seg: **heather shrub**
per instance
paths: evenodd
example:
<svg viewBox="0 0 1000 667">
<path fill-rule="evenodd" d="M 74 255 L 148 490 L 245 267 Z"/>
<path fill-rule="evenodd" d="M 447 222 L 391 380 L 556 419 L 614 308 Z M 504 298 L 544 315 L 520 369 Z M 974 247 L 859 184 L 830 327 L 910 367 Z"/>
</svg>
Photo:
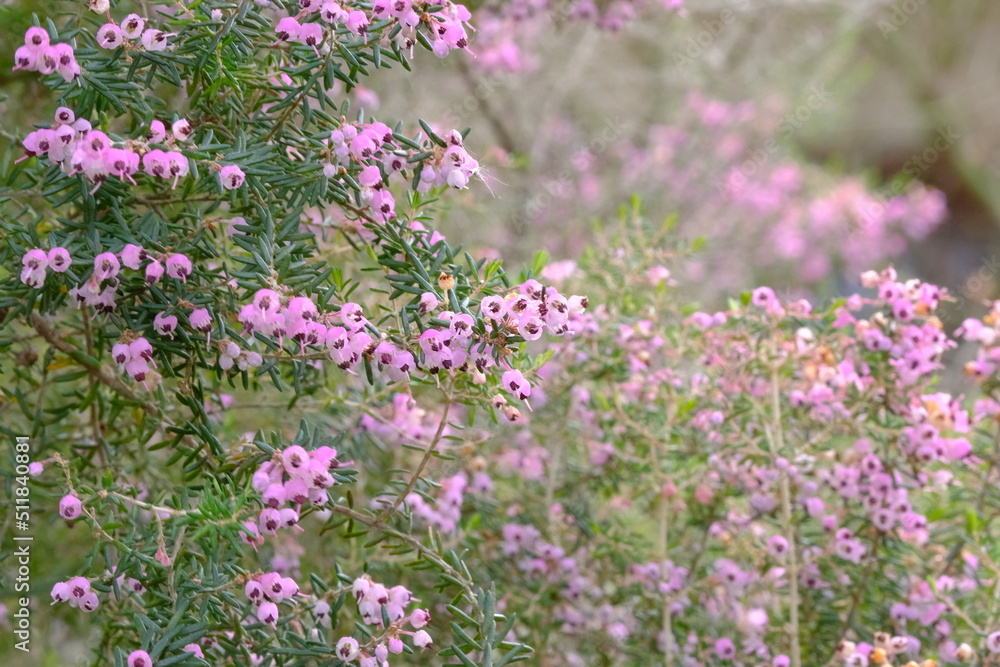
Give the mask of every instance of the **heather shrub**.
<svg viewBox="0 0 1000 667">
<path fill-rule="evenodd" d="M 10 443 L 4 463 L 3 578 L 10 664 L 179 665 L 625 665 L 989 664 L 1000 653 L 994 535 L 998 307 L 951 332 L 938 317 L 949 291 L 884 269 L 861 273 L 864 292 L 821 304 L 762 287 L 733 295 L 726 308 L 701 309 L 690 297 L 704 286 L 674 277 L 719 269 L 729 286 L 765 271 L 814 286 L 837 268 L 856 273 L 885 259 L 941 220 L 941 196 L 918 185 L 883 206 L 867 188 L 814 167 L 774 163 L 728 189 L 713 178 L 738 173 L 738 136 L 719 154 L 702 151 L 713 132 L 745 132 L 747 108 L 692 98 L 680 122 L 699 126 L 688 135 L 653 129 L 659 149 L 622 149 L 619 176 L 648 196 L 647 207 L 678 212 L 655 225 L 633 204 L 602 218 L 578 259 L 552 262 L 543 248 L 523 270 L 445 237 L 436 227 L 458 192 L 477 187 L 483 168 L 466 144 L 468 130 L 413 118 L 375 118 L 363 107 L 365 78 L 391 66 L 417 76 L 437 58 L 467 57 L 475 21 L 456 3 L 200 2 L 153 8 L 95 1 L 40 11 L 12 55 L 14 69 L 50 90 L 45 117 L 11 117 L 4 134 L 18 143 L 0 162 L 0 428 Z M 515 48 L 528 50 L 553 7 L 521 3 L 483 7 L 485 67 L 515 68 L 503 32 L 525 27 Z M 654 9 L 651 3 L 577 4 L 560 17 L 612 28 Z M 742 266 L 731 261 L 740 229 L 750 243 L 784 248 L 773 264 Z M 683 225 L 702 226 L 719 221 L 704 241 L 687 241 Z M 834 259 L 818 269 L 803 249 L 819 245 Z M 963 365 L 963 386 L 944 386 L 949 366 Z M 976 353 L 966 365 L 951 354 L 960 339 Z M 675 140 L 687 146 L 684 160 L 662 159 Z M 583 191 L 560 212 L 570 217 L 589 200 Z"/>
</svg>

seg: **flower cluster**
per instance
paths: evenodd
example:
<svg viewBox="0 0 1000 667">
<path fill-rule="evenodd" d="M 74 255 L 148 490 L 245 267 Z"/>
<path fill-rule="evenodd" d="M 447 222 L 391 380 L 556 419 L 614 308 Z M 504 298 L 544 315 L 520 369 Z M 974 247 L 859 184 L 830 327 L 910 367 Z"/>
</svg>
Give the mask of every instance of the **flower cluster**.
<svg viewBox="0 0 1000 667">
<path fill-rule="evenodd" d="M 33 131 L 26 136 L 23 142 L 26 157 L 46 156 L 54 163 L 59 164 L 67 175 L 84 174 L 95 186 L 94 191 L 111 175 L 135 185 L 133 175 L 138 173 L 140 165 L 140 153 L 128 147 L 116 147 L 106 133 L 91 129 L 91 124 L 83 118 L 77 119 L 70 110 L 61 107 L 56 116 L 56 121 L 52 127 Z M 152 150 L 141 156 L 142 166 L 146 173 L 164 178 L 172 178 L 175 188 L 179 179 L 189 173 L 188 160 L 181 153 Z"/>
<path fill-rule="evenodd" d="M 354 637 L 341 637 L 335 647 L 335 654 L 346 663 L 357 661 L 361 667 L 385 667 L 390 654 L 400 654 L 404 652 L 403 636 L 410 635 L 414 646 L 423 649 L 432 645 L 432 637 L 424 628 L 431 620 L 430 614 L 424 609 L 416 609 L 408 614 L 407 608 L 415 599 L 410 591 L 402 586 L 387 587 L 372 580 L 367 574 L 353 581 L 352 590 L 364 623 L 383 629 L 383 635 L 372 638 L 364 647 Z M 389 619 L 389 625 L 384 627 L 383 614 Z M 404 630 L 403 626 L 408 623 L 414 630 Z M 329 611 L 326 605 L 323 612 Z"/>
<path fill-rule="evenodd" d="M 68 602 L 70 606 L 78 608 L 85 612 L 93 612 L 99 605 L 99 599 L 96 592 L 92 591 L 90 581 L 84 577 L 74 577 L 65 582 L 60 582 L 54 585 L 51 592 L 52 604 L 60 602 Z"/>
<path fill-rule="evenodd" d="M 248 599 L 256 605 L 256 616 L 262 623 L 276 627 L 277 621 L 280 615 L 278 604 L 284 601 L 292 601 L 299 593 L 299 586 L 291 577 L 283 577 L 279 572 L 272 572 L 252 577 L 245 585 L 245 593 Z"/>
<path fill-rule="evenodd" d="M 323 446 L 311 452 L 298 445 L 292 445 L 262 464 L 253 475 L 252 484 L 255 491 L 261 495 L 265 508 L 260 512 L 257 523 L 248 522 L 245 526 L 248 531 L 241 536 L 245 542 L 255 545 L 263 539 L 262 535 L 275 535 L 280 528 L 297 528 L 303 504 L 321 506 L 329 501 L 327 489 L 338 483 L 331 473 L 342 465 L 334 448 Z"/>
<path fill-rule="evenodd" d="M 132 42 L 137 40 L 146 50 L 153 52 L 164 51 L 169 47 L 168 38 L 174 35 L 152 28 L 145 29 L 146 19 L 134 13 L 127 16 L 120 25 L 112 22 L 101 26 L 96 33 L 97 42 L 103 49 L 116 49 L 123 46 L 126 50 L 133 50 L 137 48 Z"/>
<path fill-rule="evenodd" d="M 119 366 L 120 370 L 128 374 L 137 382 L 144 382 L 146 375 L 149 371 L 149 364 L 155 365 L 153 358 L 153 349 L 148 340 L 140 336 L 133 338 L 124 338 L 113 346 L 111 353 L 114 360 Z"/>
<path fill-rule="evenodd" d="M 49 34 L 43 28 L 33 27 L 26 30 L 24 45 L 17 49 L 14 56 L 14 70 L 22 70 L 35 71 L 45 74 L 51 74 L 57 72 L 67 82 L 73 81 L 80 76 L 81 71 L 75 57 L 74 50 L 70 44 L 66 43 L 51 44 Z"/>
<path fill-rule="evenodd" d="M 454 49 L 468 49 L 467 23 L 472 15 L 463 5 L 450 2 L 441 3 L 436 10 L 428 11 L 429 5 L 419 0 L 376 0 L 372 5 L 355 8 L 332 0 L 304 0 L 300 2 L 301 10 L 295 17 L 282 17 L 275 26 L 276 44 L 295 42 L 311 47 L 318 57 L 327 50 L 337 31 L 341 27 L 351 34 L 368 40 L 368 28 L 373 23 L 387 22 L 379 27 L 391 33 L 395 41 L 405 50 L 417 43 L 416 29 L 424 22 L 432 38 L 431 49 L 437 55 L 442 58 Z M 302 20 L 315 17 L 317 13 L 328 28 L 322 23 Z"/>
<path fill-rule="evenodd" d="M 551 23 L 569 21 L 591 24 L 604 31 L 616 32 L 639 18 L 653 18 L 657 11 L 683 12 L 683 0 L 660 0 L 656 3 L 645 0 L 613 0 L 609 2 L 596 2 L 592 0 L 574 0 L 564 3 L 547 0 L 514 0 L 510 2 L 487 3 L 478 10 L 476 17 L 479 28 L 476 65 L 489 71 L 529 73 L 537 69 L 542 62 L 535 55 L 541 45 L 551 38 Z"/>
<path fill-rule="evenodd" d="M 91 123 L 83 118 L 77 118 L 72 110 L 61 106 L 57 111 L 53 125 L 29 133 L 23 141 L 25 157 L 47 156 L 50 161 L 59 165 L 67 175 L 84 174 L 94 185 L 94 192 L 110 175 L 136 186 L 135 176 L 141 170 L 148 175 L 170 181 L 173 189 L 190 173 L 189 158 L 176 149 L 177 144 L 188 142 L 193 133 L 192 125 L 185 119 L 174 121 L 168 133 L 162 120 L 151 121 L 147 142 L 132 140 L 116 143 L 104 132 L 92 129 Z M 240 188 L 245 181 L 245 174 L 238 165 L 221 166 L 213 162 L 210 167 L 219 174 L 223 188 L 231 190 Z M 149 144 L 164 145 L 169 149 L 151 148 Z"/>
<path fill-rule="evenodd" d="M 33 288 L 38 288 L 43 285 L 46 277 L 47 269 L 51 269 L 55 272 L 62 273 L 66 271 L 73 262 L 69 253 L 64 247 L 54 247 L 47 252 L 41 249 L 31 249 L 22 256 L 22 270 L 20 278 L 23 283 Z"/>
<path fill-rule="evenodd" d="M 394 175 L 402 181 L 409 169 L 416 174 L 417 192 L 425 192 L 435 187 L 466 188 L 471 179 L 479 170 L 479 164 L 464 148 L 461 134 L 453 130 L 442 141 L 445 145 L 436 147 L 432 154 L 414 163 L 412 158 L 419 154 L 418 147 L 403 144 L 386 124 L 377 121 L 365 124 L 344 123 L 330 133 L 330 161 L 324 167 L 324 174 L 331 178 L 341 173 L 340 168 L 358 167 L 357 180 L 360 186 L 362 199 L 378 221 L 385 222 L 396 217 L 395 200 L 388 187 Z"/>
</svg>

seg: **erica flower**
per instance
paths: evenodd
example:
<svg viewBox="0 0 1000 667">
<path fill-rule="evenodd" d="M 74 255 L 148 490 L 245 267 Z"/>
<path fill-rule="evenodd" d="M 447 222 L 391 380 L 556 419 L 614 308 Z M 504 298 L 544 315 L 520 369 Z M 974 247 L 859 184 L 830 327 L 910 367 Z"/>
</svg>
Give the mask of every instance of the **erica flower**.
<svg viewBox="0 0 1000 667">
<path fill-rule="evenodd" d="M 424 630 L 418 630 L 413 636 L 413 642 L 415 646 L 422 648 L 426 648 L 432 645 L 432 637 Z"/>
<path fill-rule="evenodd" d="M 134 244 L 126 244 L 119 254 L 121 264 L 130 269 L 137 271 L 140 267 L 141 260 L 145 258 L 145 252 L 143 248 Z"/>
<path fill-rule="evenodd" d="M 127 661 L 128 667 L 153 667 L 153 663 L 149 655 L 144 651 L 138 650 L 131 653 L 128 657 Z"/>
<path fill-rule="evenodd" d="M 481 312 L 486 316 L 493 320 L 500 321 L 504 318 L 507 313 L 507 307 L 506 302 L 501 296 L 493 295 L 484 298 L 480 304 Z"/>
<path fill-rule="evenodd" d="M 345 22 L 347 29 L 355 35 L 361 35 L 366 33 L 369 22 L 367 15 L 362 11 L 356 10 L 349 12 Z"/>
<path fill-rule="evenodd" d="M 108 279 L 113 278 L 118 274 L 120 267 L 118 258 L 112 253 L 106 252 L 96 256 L 94 262 L 94 274 L 98 280 L 102 281 Z"/>
<path fill-rule="evenodd" d="M 46 268 L 48 265 L 48 257 L 44 250 L 38 249 L 31 249 L 22 258 L 22 264 L 21 281 L 30 287 L 35 288 L 39 288 L 44 282 L 46 274 Z"/>
<path fill-rule="evenodd" d="M 192 262 L 183 254 L 173 254 L 166 261 L 166 272 L 169 277 L 180 279 L 186 282 L 186 278 L 192 273 Z"/>
<path fill-rule="evenodd" d="M 325 2 L 321 8 L 321 18 L 325 21 L 332 24 L 341 24 L 345 22 L 348 16 L 348 12 L 339 4 L 335 2 Z"/>
<path fill-rule="evenodd" d="M 97 41 L 100 46 L 107 49 L 115 49 L 121 46 L 124 42 L 124 37 L 119 26 L 113 23 L 109 23 L 102 26 L 97 32 Z"/>
<path fill-rule="evenodd" d="M 787 553 L 789 546 L 787 539 L 779 535 L 772 536 L 768 543 L 768 551 L 774 556 L 779 558 L 784 556 Z"/>
<path fill-rule="evenodd" d="M 195 329 L 201 331 L 206 332 L 211 330 L 212 322 L 211 316 L 208 310 L 204 308 L 193 310 L 188 318 L 190 326 Z"/>
<path fill-rule="evenodd" d="M 37 52 L 50 45 L 50 39 L 47 31 L 39 27 L 32 27 L 27 29 L 24 42 L 26 47 Z"/>
<path fill-rule="evenodd" d="M 751 301 L 754 305 L 770 309 L 776 302 L 776 297 L 772 289 L 768 287 L 757 287 L 752 294 Z"/>
<path fill-rule="evenodd" d="M 193 132 L 193 129 L 189 121 L 185 119 L 179 119 L 172 124 L 171 129 L 172 135 L 179 141 L 187 141 Z"/>
<path fill-rule="evenodd" d="M 279 616 L 278 608 L 276 604 L 272 602 L 264 602 L 257 608 L 257 617 L 261 622 L 275 627 Z"/>
<path fill-rule="evenodd" d="M 418 609 L 413 612 L 410 618 L 410 623 L 414 629 L 420 629 L 429 623 L 431 619 L 431 615 L 426 610 Z"/>
<path fill-rule="evenodd" d="M 152 284 L 158 282 L 164 273 L 163 265 L 158 261 L 152 261 L 146 266 L 145 277 L 147 284 Z"/>
<path fill-rule="evenodd" d="M 167 38 L 171 35 L 155 29 L 148 29 L 143 32 L 141 39 L 143 46 L 150 51 L 162 51 L 166 49 L 168 45 Z"/>
<path fill-rule="evenodd" d="M 159 120 L 153 120 L 150 124 L 150 129 L 147 138 L 151 143 L 162 143 L 166 137 L 166 129 L 164 123 Z"/>
<path fill-rule="evenodd" d="M 182 651 L 191 653 L 197 657 L 204 660 L 205 656 L 201 648 L 197 643 L 191 643 L 183 647 Z"/>
<path fill-rule="evenodd" d="M 736 650 L 732 641 L 727 638 L 723 638 L 716 641 L 715 646 L 715 652 L 718 657 L 723 660 L 732 660 L 736 654 Z"/>
<path fill-rule="evenodd" d="M 359 644 L 353 637 L 343 637 L 337 642 L 335 654 L 345 662 L 351 662 L 357 658 L 359 651 Z"/>
<path fill-rule="evenodd" d="M 177 317 L 172 315 L 167 315 L 163 312 L 159 312 L 154 318 L 153 325 L 155 331 L 161 335 L 169 336 L 171 339 L 178 323 Z"/>
<path fill-rule="evenodd" d="M 144 19 L 135 13 L 127 15 L 121 24 L 122 34 L 129 39 L 138 39 L 142 33 L 145 26 Z"/>
<path fill-rule="evenodd" d="M 73 520 L 79 517 L 82 512 L 82 502 L 72 494 L 68 494 L 61 499 L 59 506 L 59 513 L 65 520 Z"/>
<path fill-rule="evenodd" d="M 297 40 L 304 44 L 315 48 L 323 42 L 323 29 L 321 24 L 315 23 L 302 23 L 300 27 Z"/>
<path fill-rule="evenodd" d="M 298 21 L 291 16 L 280 19 L 275 29 L 278 40 L 278 42 L 285 41 L 293 41 L 298 39 L 300 28 Z"/>
<path fill-rule="evenodd" d="M 419 306 L 419 312 L 424 313 L 435 310 L 439 306 L 439 301 L 434 293 L 426 292 L 421 295 Z"/>
<path fill-rule="evenodd" d="M 502 384 L 504 388 L 518 396 L 519 399 L 523 400 L 527 398 L 531 395 L 531 389 L 530 385 L 525 379 L 520 371 L 516 370 L 509 370 L 502 374 Z"/>
<path fill-rule="evenodd" d="M 220 177 L 223 187 L 230 190 L 237 189 L 243 185 L 245 181 L 245 175 L 238 165 L 229 165 L 222 168 L 220 172 Z"/>
</svg>

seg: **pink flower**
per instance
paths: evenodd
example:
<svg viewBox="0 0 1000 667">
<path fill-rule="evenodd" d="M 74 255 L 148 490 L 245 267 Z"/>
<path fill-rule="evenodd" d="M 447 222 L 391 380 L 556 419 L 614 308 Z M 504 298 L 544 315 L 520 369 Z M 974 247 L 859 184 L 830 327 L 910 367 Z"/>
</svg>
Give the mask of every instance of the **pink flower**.
<svg viewBox="0 0 1000 667">
<path fill-rule="evenodd" d="M 230 165 L 222 168 L 220 172 L 220 178 L 224 188 L 230 190 L 237 189 L 243 185 L 245 181 L 245 175 L 238 165 Z"/>
<path fill-rule="evenodd" d="M 185 282 L 187 277 L 192 273 L 192 264 L 186 255 L 177 253 L 170 256 L 166 261 L 166 272 L 169 277 L 180 279 Z"/>
<path fill-rule="evenodd" d="M 65 81 L 69 82 L 74 80 L 80 75 L 81 71 L 79 66 L 75 59 L 73 48 L 68 43 L 59 43 L 52 47 L 51 55 L 55 58 L 58 73 L 62 76 Z"/>
<path fill-rule="evenodd" d="M 342 24 L 347 20 L 348 12 L 342 8 L 342 6 L 335 2 L 326 2 L 321 9 L 321 18 L 325 21 L 332 24 Z"/>
<path fill-rule="evenodd" d="M 143 248 L 134 244 L 126 244 L 119 255 L 122 265 L 129 269 L 136 270 L 140 269 L 141 260 L 146 257 L 145 252 Z"/>
<path fill-rule="evenodd" d="M 83 595 L 78 602 L 78 606 L 82 612 L 90 613 L 95 610 L 99 605 L 99 597 L 92 591 Z"/>
<path fill-rule="evenodd" d="M 124 36 L 129 39 L 138 39 L 142 33 L 145 26 L 144 19 L 138 15 L 133 13 L 125 17 L 121 24 L 121 29 Z"/>
<path fill-rule="evenodd" d="M 189 121 L 185 119 L 179 119 L 173 123 L 171 127 L 171 134 L 179 141 L 187 141 L 193 133 L 193 129 Z"/>
<path fill-rule="evenodd" d="M 315 47 L 323 42 L 323 28 L 321 24 L 315 23 L 302 23 L 300 28 L 297 40 L 306 45 Z"/>
<path fill-rule="evenodd" d="M 367 15 L 363 11 L 357 10 L 349 12 L 346 19 L 345 24 L 349 31 L 356 35 L 361 35 L 366 33 L 369 22 Z"/>
<path fill-rule="evenodd" d="M 53 602 L 50 604 L 55 604 L 59 602 L 65 602 L 70 600 L 72 595 L 70 585 L 65 582 L 60 582 L 55 584 L 51 590 L 51 595 Z"/>
<path fill-rule="evenodd" d="M 531 386 L 524 378 L 520 371 L 516 370 L 509 370 L 502 374 L 502 384 L 505 389 L 516 395 L 519 399 L 524 400 L 531 395 Z"/>
<path fill-rule="evenodd" d="M 415 646 L 422 648 L 426 648 L 432 645 L 432 637 L 424 630 L 418 630 L 413 636 L 413 642 Z"/>
<path fill-rule="evenodd" d="M 26 47 L 35 51 L 39 51 L 50 45 L 50 39 L 47 31 L 40 27 L 31 27 L 26 30 L 24 42 Z"/>
<path fill-rule="evenodd" d="M 164 269 L 162 264 L 158 261 L 154 260 L 147 265 L 145 271 L 145 277 L 147 284 L 152 284 L 158 282 L 164 274 Z"/>
<path fill-rule="evenodd" d="M 278 38 L 278 42 L 285 41 L 297 41 L 300 30 L 300 26 L 297 20 L 291 16 L 280 19 L 275 29 Z"/>
<path fill-rule="evenodd" d="M 195 329 L 203 332 L 210 331 L 212 326 L 212 319 L 208 310 L 204 308 L 193 310 L 188 318 L 190 326 Z"/>
<path fill-rule="evenodd" d="M 155 29 L 148 29 L 143 32 L 141 39 L 143 46 L 150 51 L 165 51 L 168 45 L 167 38 L 171 35 Z"/>
<path fill-rule="evenodd" d="M 788 552 L 789 546 L 787 539 L 780 535 L 776 535 L 771 537 L 768 543 L 768 551 L 777 558 L 781 558 Z"/>
<path fill-rule="evenodd" d="M 410 620 L 411 624 L 414 629 L 419 629 L 427 625 L 431 619 L 431 615 L 427 610 L 417 609 L 412 614 Z"/>
<path fill-rule="evenodd" d="M 337 641 L 335 652 L 338 657 L 345 662 L 351 662 L 357 658 L 359 651 L 359 644 L 353 637 L 343 637 Z"/>
<path fill-rule="evenodd" d="M 308 452 L 302 447 L 297 445 L 293 445 L 282 451 L 282 463 L 286 473 L 294 477 L 304 475 L 308 470 L 310 458 Z"/>
<path fill-rule="evenodd" d="M 140 650 L 130 653 L 127 660 L 128 667 L 153 667 L 153 663 L 147 652 Z"/>
<path fill-rule="evenodd" d="M 257 609 L 257 617 L 262 622 L 276 628 L 277 621 L 279 617 L 279 613 L 277 605 L 272 602 L 263 602 Z"/>
<path fill-rule="evenodd" d="M 146 374 L 149 370 L 148 362 L 141 358 L 137 358 L 133 357 L 125 363 L 125 372 L 129 374 L 136 382 L 143 382 Z"/>
<path fill-rule="evenodd" d="M 94 264 L 94 274 L 99 281 L 113 278 L 119 273 L 120 267 L 118 258 L 111 252 L 102 253 L 95 257 Z"/>
<path fill-rule="evenodd" d="M 736 655 L 736 650 L 732 641 L 727 638 L 723 638 L 716 641 L 715 646 L 715 652 L 718 657 L 723 660 L 732 660 Z"/>
<path fill-rule="evenodd" d="M 358 177 L 358 182 L 364 187 L 376 187 L 381 186 L 383 181 L 381 171 L 377 165 L 370 165 L 363 168 Z"/>
<path fill-rule="evenodd" d="M 22 258 L 22 263 L 23 267 L 20 276 L 22 282 L 30 287 L 35 288 L 41 287 L 44 282 L 46 275 L 46 268 L 48 264 L 48 257 L 44 250 L 38 249 L 31 249 Z"/>
<path fill-rule="evenodd" d="M 439 306 L 439 301 L 436 295 L 430 292 L 426 292 L 421 295 L 418 311 L 422 313 L 426 313 L 434 310 Z"/>
<path fill-rule="evenodd" d="M 480 304 L 480 308 L 483 315 L 497 321 L 502 321 L 507 313 L 507 305 L 505 300 L 501 296 L 493 295 L 484 298 Z"/>
<path fill-rule="evenodd" d="M 48 257 L 46 251 L 39 249 L 33 249 L 26 252 L 22 259 L 22 264 L 25 268 L 29 268 L 32 270 L 40 270 L 44 271 L 48 265 Z"/>
<path fill-rule="evenodd" d="M 59 513 L 65 520 L 73 520 L 79 517 L 82 513 L 82 502 L 72 494 L 68 494 L 61 499 L 59 506 Z"/>
<path fill-rule="evenodd" d="M 150 124 L 150 129 L 147 138 L 152 143 L 162 143 L 166 138 L 166 129 L 164 123 L 159 120 L 153 120 Z"/>
<path fill-rule="evenodd" d="M 129 344 L 129 351 L 130 357 L 136 359 L 142 359 L 148 361 L 152 361 L 152 347 L 148 340 L 142 337 L 140 337 Z"/>
<path fill-rule="evenodd" d="M 183 647 L 182 651 L 191 653 L 197 657 L 201 659 L 205 658 L 204 654 L 201 648 L 197 643 L 191 643 Z"/>
<path fill-rule="evenodd" d="M 97 41 L 100 46 L 107 49 L 115 49 L 121 46 L 124 42 L 124 37 L 119 26 L 113 23 L 107 23 L 97 30 Z"/>
<path fill-rule="evenodd" d="M 173 333 L 176 329 L 178 322 L 177 316 L 167 315 L 163 312 L 159 312 L 154 318 L 153 325 L 154 330 L 161 335 L 168 336 L 173 339 Z"/>
</svg>

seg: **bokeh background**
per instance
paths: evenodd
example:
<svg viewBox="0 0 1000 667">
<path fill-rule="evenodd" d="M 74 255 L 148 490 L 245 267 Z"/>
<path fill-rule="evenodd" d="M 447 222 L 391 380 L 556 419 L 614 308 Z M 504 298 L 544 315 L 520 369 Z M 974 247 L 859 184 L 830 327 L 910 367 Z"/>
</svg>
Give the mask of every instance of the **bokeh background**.
<svg viewBox="0 0 1000 667">
<path fill-rule="evenodd" d="M 481 31 L 475 57 L 422 62 L 422 77 L 384 76 L 377 81 L 378 115 L 394 119 L 414 110 L 424 118 L 450 120 L 474 129 L 470 142 L 482 158 L 491 194 L 480 184 L 445 221 L 450 232 L 522 260 L 544 247 L 556 258 L 570 258 L 586 243 L 593 220 L 606 217 L 638 191 L 651 218 L 679 213 L 682 232 L 705 236 L 707 249 L 724 245 L 733 251 L 713 254 L 691 276 L 710 291 L 744 289 L 764 280 L 790 293 L 814 282 L 831 291 L 854 279 L 849 239 L 859 222 L 844 214 L 822 242 L 808 242 L 777 271 L 769 256 L 780 254 L 772 241 L 761 243 L 758 231 L 782 216 L 719 205 L 719 184 L 726 182 L 729 164 L 746 165 L 761 148 L 768 152 L 759 174 L 787 163 L 826 181 L 807 188 L 810 195 L 788 199 L 804 206 L 849 183 L 862 185 L 879 201 L 886 201 L 918 181 L 943 193 L 947 208 L 939 222 L 884 248 L 901 272 L 945 285 L 972 303 L 995 296 L 997 227 L 1000 217 L 1000 68 L 996 36 L 1000 34 L 1000 4 L 986 0 L 896 0 L 688 0 L 681 15 L 648 6 L 615 29 L 550 11 L 547 20 L 509 18 L 534 3 L 502 3 Z M 729 122 L 690 124 L 692 94 L 733 107 L 746 104 L 754 110 Z M 677 128 L 695 135 L 692 144 L 676 148 L 676 154 L 643 161 L 636 153 L 666 151 L 663 135 Z M 805 282 L 797 268 L 811 263 L 814 254 L 825 255 L 832 270 Z M 730 159 L 720 164 L 718 153 L 734 135 L 742 140 Z M 732 263 L 753 270 L 750 284 L 745 270 L 728 279 Z M 681 172 L 701 171 L 702 181 L 685 182 Z M 800 227 L 816 223 L 808 214 Z"/>
</svg>

